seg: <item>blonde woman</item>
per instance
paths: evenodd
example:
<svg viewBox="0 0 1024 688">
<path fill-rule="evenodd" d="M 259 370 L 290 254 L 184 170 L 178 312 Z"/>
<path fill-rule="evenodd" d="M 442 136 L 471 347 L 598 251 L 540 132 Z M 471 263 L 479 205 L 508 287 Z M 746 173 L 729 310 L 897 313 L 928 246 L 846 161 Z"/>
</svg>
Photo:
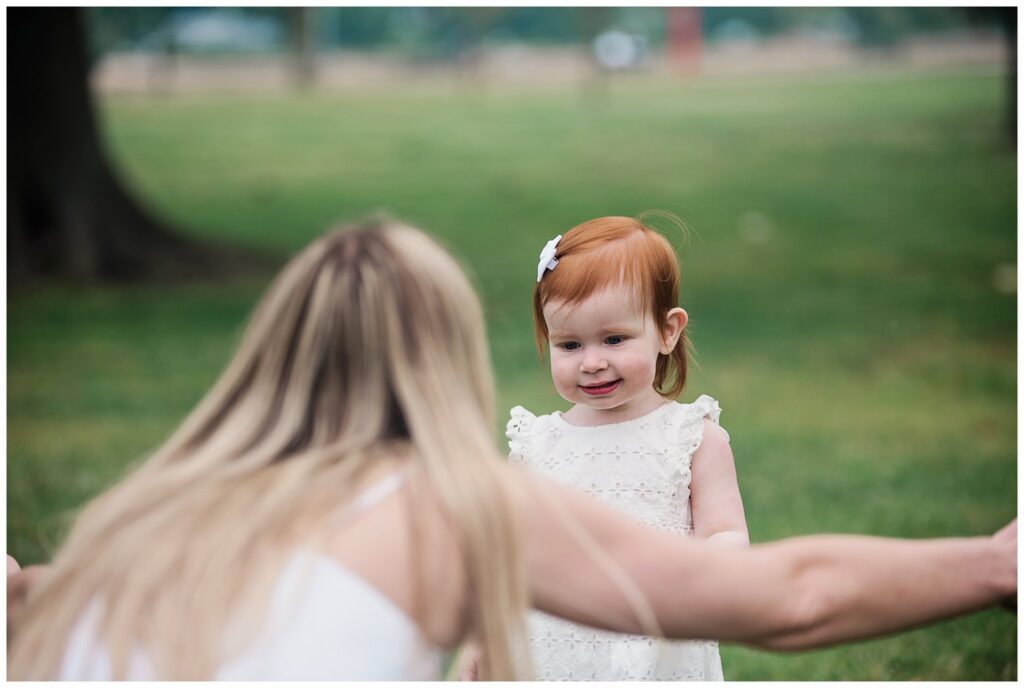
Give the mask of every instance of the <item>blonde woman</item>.
<svg viewBox="0 0 1024 688">
<path fill-rule="evenodd" d="M 582 495 L 505 464 L 493 446 L 492 383 L 480 305 L 456 261 L 423 233 L 395 221 L 374 221 L 324 235 L 296 256 L 267 290 L 222 377 L 165 444 L 120 482 L 88 504 L 13 623 L 7 670 L 10 679 L 438 679 L 443 655 L 471 635 L 481 647 L 481 678 L 514 679 L 525 662 L 523 618 L 527 606 L 604 629 L 681 638 L 716 638 L 780 650 L 815 647 L 887 633 L 993 605 L 1016 591 L 1016 524 L 991 537 L 920 541 L 828 536 L 791 539 L 736 552 L 650 530 Z"/>
</svg>

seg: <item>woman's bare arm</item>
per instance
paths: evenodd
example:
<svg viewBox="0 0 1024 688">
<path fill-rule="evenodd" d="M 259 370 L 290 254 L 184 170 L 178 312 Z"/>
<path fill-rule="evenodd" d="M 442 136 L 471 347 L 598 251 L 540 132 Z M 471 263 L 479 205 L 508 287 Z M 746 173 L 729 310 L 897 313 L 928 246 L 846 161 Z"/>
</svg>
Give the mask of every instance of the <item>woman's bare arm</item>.
<svg viewBox="0 0 1024 688">
<path fill-rule="evenodd" d="M 589 625 L 626 632 L 650 634 L 628 599 L 629 580 L 649 602 L 664 635 L 675 638 L 711 638 L 741 642 L 776 650 L 804 649 L 886 634 L 987 607 L 1016 592 L 1016 522 L 993 537 L 907 540 L 853 536 L 816 536 L 797 538 L 736 550 L 656 532 L 582 494 L 523 472 L 519 495 L 529 580 L 537 608 Z M 604 568 L 594 561 L 607 557 Z M 590 538 L 590 548 L 579 542 Z"/>
</svg>

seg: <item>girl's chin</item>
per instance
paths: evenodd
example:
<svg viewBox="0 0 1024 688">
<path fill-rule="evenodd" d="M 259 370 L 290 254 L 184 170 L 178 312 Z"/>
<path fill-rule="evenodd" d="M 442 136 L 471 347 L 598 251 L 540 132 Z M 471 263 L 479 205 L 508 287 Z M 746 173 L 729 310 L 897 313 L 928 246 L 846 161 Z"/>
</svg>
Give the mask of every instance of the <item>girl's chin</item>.
<svg viewBox="0 0 1024 688">
<path fill-rule="evenodd" d="M 645 393 L 629 393 L 629 390 L 623 390 L 621 382 L 609 395 L 593 396 L 578 391 L 572 399 L 566 401 L 601 412 L 610 412 L 617 411 L 642 415 L 660 405 L 664 400 L 654 392 L 649 399 Z"/>
<path fill-rule="evenodd" d="M 630 400 L 624 400 L 617 397 L 620 395 L 613 395 L 594 397 L 580 394 L 575 401 L 581 405 L 599 411 L 612 411 L 629 405 Z"/>
</svg>

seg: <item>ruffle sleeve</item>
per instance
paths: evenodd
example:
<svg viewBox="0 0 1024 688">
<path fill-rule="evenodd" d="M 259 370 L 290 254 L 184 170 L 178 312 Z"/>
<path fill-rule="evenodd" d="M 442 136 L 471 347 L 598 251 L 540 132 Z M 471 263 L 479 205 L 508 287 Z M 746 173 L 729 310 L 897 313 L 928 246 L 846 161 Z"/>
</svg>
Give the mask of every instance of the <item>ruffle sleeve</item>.
<svg viewBox="0 0 1024 688">
<path fill-rule="evenodd" d="M 507 423 L 506 431 L 509 447 L 509 460 L 513 462 L 523 462 L 530 456 L 532 445 L 531 441 L 534 434 L 537 416 L 522 406 L 516 406 L 510 410 L 510 417 Z"/>
<path fill-rule="evenodd" d="M 689 412 L 681 427 L 680 443 L 685 449 L 687 467 L 692 460 L 693 455 L 703 442 L 704 422 L 705 417 L 720 426 L 719 420 L 721 413 L 721 408 L 717 400 L 708 395 L 702 395 L 693 402 L 685 406 Z M 725 434 L 728 440 L 728 433 Z"/>
<path fill-rule="evenodd" d="M 692 404 L 694 411 L 698 418 L 707 418 L 717 425 L 719 425 L 719 419 L 721 412 L 721 408 L 718 401 L 709 395 L 700 395 Z"/>
</svg>

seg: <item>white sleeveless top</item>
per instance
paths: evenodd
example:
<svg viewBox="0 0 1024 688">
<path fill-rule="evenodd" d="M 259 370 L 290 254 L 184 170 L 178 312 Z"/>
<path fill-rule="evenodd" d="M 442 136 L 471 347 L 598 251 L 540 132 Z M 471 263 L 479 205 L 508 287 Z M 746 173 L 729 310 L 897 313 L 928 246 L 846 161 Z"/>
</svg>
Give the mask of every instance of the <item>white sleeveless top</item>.
<svg viewBox="0 0 1024 688">
<path fill-rule="evenodd" d="M 703 440 L 704 417 L 718 423 L 720 408 L 715 399 L 704 394 L 691 404 L 667 403 L 638 419 L 598 426 L 574 426 L 565 421 L 558 412 L 538 417 L 520 406 L 512 408 L 507 426 L 511 461 L 528 465 L 558 482 L 581 490 L 655 529 L 688 537 L 694 533 L 689 496 L 692 456 Z M 598 630 L 535 611 L 529 619 L 530 644 L 538 680 L 723 680 L 717 641 L 674 641 Z"/>
<path fill-rule="evenodd" d="M 272 590 L 271 601 L 261 629 L 241 653 L 222 662 L 214 677 L 219 680 L 439 680 L 441 673 L 443 650 L 424 639 L 414 621 L 379 590 L 322 553 L 299 549 L 285 565 Z M 98 645 L 95 633 L 100 611 L 99 603 L 95 600 L 71 632 L 59 675 L 60 680 L 112 680 L 112 671 L 106 650 Z M 407 474 L 399 471 L 373 485 L 359 497 L 345 514 L 347 518 L 372 506 L 399 487 Z M 131 656 L 128 680 L 158 680 L 146 655 L 138 647 Z"/>
</svg>

